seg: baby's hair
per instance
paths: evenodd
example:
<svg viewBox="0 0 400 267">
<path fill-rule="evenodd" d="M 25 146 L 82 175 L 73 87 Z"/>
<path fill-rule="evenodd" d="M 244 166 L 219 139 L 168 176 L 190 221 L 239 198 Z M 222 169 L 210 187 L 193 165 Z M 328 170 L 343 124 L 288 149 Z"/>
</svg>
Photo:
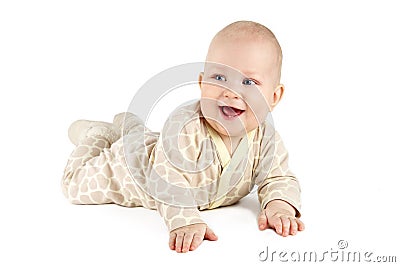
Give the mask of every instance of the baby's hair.
<svg viewBox="0 0 400 267">
<path fill-rule="evenodd" d="M 211 43 L 212 43 L 217 39 L 221 38 L 225 38 L 232 39 L 241 38 L 245 36 L 249 38 L 252 38 L 260 40 L 264 40 L 268 41 L 272 43 L 276 50 L 277 58 L 277 62 L 278 80 L 280 80 L 282 63 L 282 52 L 281 47 L 277 39 L 274 34 L 270 29 L 263 25 L 259 23 L 251 21 L 237 21 L 228 25 L 218 32 L 214 37 Z"/>
</svg>

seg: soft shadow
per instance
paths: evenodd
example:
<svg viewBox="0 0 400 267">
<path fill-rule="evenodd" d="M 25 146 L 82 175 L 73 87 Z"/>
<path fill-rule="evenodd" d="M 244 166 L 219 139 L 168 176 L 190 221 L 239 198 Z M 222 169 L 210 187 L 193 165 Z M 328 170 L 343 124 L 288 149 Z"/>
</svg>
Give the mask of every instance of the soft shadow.
<svg viewBox="0 0 400 267">
<path fill-rule="evenodd" d="M 256 218 L 257 218 L 260 212 L 260 205 L 257 196 L 256 192 L 253 192 L 248 195 L 240 200 L 237 206 L 243 207 L 244 208 L 252 212 Z"/>
</svg>

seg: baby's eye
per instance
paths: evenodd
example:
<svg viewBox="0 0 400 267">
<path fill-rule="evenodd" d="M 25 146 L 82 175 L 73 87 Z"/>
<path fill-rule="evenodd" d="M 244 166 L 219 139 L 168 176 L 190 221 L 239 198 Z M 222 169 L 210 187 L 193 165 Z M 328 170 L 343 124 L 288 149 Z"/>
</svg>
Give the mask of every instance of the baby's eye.
<svg viewBox="0 0 400 267">
<path fill-rule="evenodd" d="M 214 79 L 215 79 L 219 81 L 226 81 L 226 77 L 222 75 L 218 74 L 217 73 L 214 77 Z"/>
<path fill-rule="evenodd" d="M 253 80 L 251 79 L 247 79 L 247 78 L 243 80 L 242 84 L 245 85 L 254 85 L 257 83 Z"/>
</svg>

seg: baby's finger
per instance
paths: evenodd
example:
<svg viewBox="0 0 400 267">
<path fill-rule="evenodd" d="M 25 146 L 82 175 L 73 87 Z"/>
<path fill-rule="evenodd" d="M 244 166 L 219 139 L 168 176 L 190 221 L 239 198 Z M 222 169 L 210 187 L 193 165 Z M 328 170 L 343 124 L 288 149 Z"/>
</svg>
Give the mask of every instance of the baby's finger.
<svg viewBox="0 0 400 267">
<path fill-rule="evenodd" d="M 207 227 L 206 226 L 206 231 L 204 235 L 204 239 L 206 239 L 211 241 L 215 241 L 219 238 L 218 237 L 211 228 Z"/>
<path fill-rule="evenodd" d="M 169 246 L 171 250 L 175 250 L 175 249 L 176 233 L 170 233 L 169 240 Z"/>
<path fill-rule="evenodd" d="M 290 234 L 292 235 L 296 235 L 297 233 L 298 226 L 295 218 L 290 217 L 289 219 L 290 221 Z"/>
<path fill-rule="evenodd" d="M 278 234 L 282 234 L 282 222 L 280 218 L 278 217 L 271 217 L 273 218 L 269 221 L 271 226 L 272 227 L 273 227 Z"/>
<path fill-rule="evenodd" d="M 262 210 L 259 215 L 258 218 L 258 225 L 260 230 L 264 230 L 267 229 L 268 225 L 267 216 L 266 218 L 265 210 Z"/>
<path fill-rule="evenodd" d="M 184 235 L 184 233 L 177 233 L 177 235 L 175 245 L 175 251 L 177 252 L 181 252 L 182 250 L 182 246 Z"/>
<path fill-rule="evenodd" d="M 203 241 L 203 236 L 199 234 L 195 234 L 193 237 L 193 240 L 191 245 L 190 248 L 191 251 L 196 249 L 196 248 L 200 246 L 200 245 Z"/>
<path fill-rule="evenodd" d="M 288 218 L 289 217 L 283 216 L 281 216 L 282 226 L 282 236 L 286 237 L 287 236 L 289 235 L 290 226 L 290 222 Z"/>
<path fill-rule="evenodd" d="M 183 243 L 182 246 L 182 250 L 180 250 L 184 253 L 188 252 L 190 247 L 192 243 L 193 238 L 193 234 L 191 233 L 186 233 L 184 237 Z"/>
<path fill-rule="evenodd" d="M 298 225 L 298 229 L 299 231 L 303 231 L 305 229 L 305 225 L 304 224 L 300 219 L 296 218 L 296 221 Z"/>
</svg>

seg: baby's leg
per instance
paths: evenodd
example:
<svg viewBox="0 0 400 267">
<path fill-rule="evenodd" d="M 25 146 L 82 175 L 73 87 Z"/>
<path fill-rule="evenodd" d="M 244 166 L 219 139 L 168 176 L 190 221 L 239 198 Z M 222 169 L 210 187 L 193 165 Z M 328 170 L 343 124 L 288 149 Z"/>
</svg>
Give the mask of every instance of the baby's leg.
<svg viewBox="0 0 400 267">
<path fill-rule="evenodd" d="M 129 207 L 140 206 L 149 206 L 143 193 L 135 184 L 131 178 L 125 163 L 122 138 L 111 144 L 110 139 L 100 135 L 91 135 L 81 139 L 70 156 L 67 164 L 62 181 L 62 187 L 64 195 L 74 204 L 100 204 L 113 203 Z M 96 132 L 95 128 L 92 132 Z"/>
</svg>

